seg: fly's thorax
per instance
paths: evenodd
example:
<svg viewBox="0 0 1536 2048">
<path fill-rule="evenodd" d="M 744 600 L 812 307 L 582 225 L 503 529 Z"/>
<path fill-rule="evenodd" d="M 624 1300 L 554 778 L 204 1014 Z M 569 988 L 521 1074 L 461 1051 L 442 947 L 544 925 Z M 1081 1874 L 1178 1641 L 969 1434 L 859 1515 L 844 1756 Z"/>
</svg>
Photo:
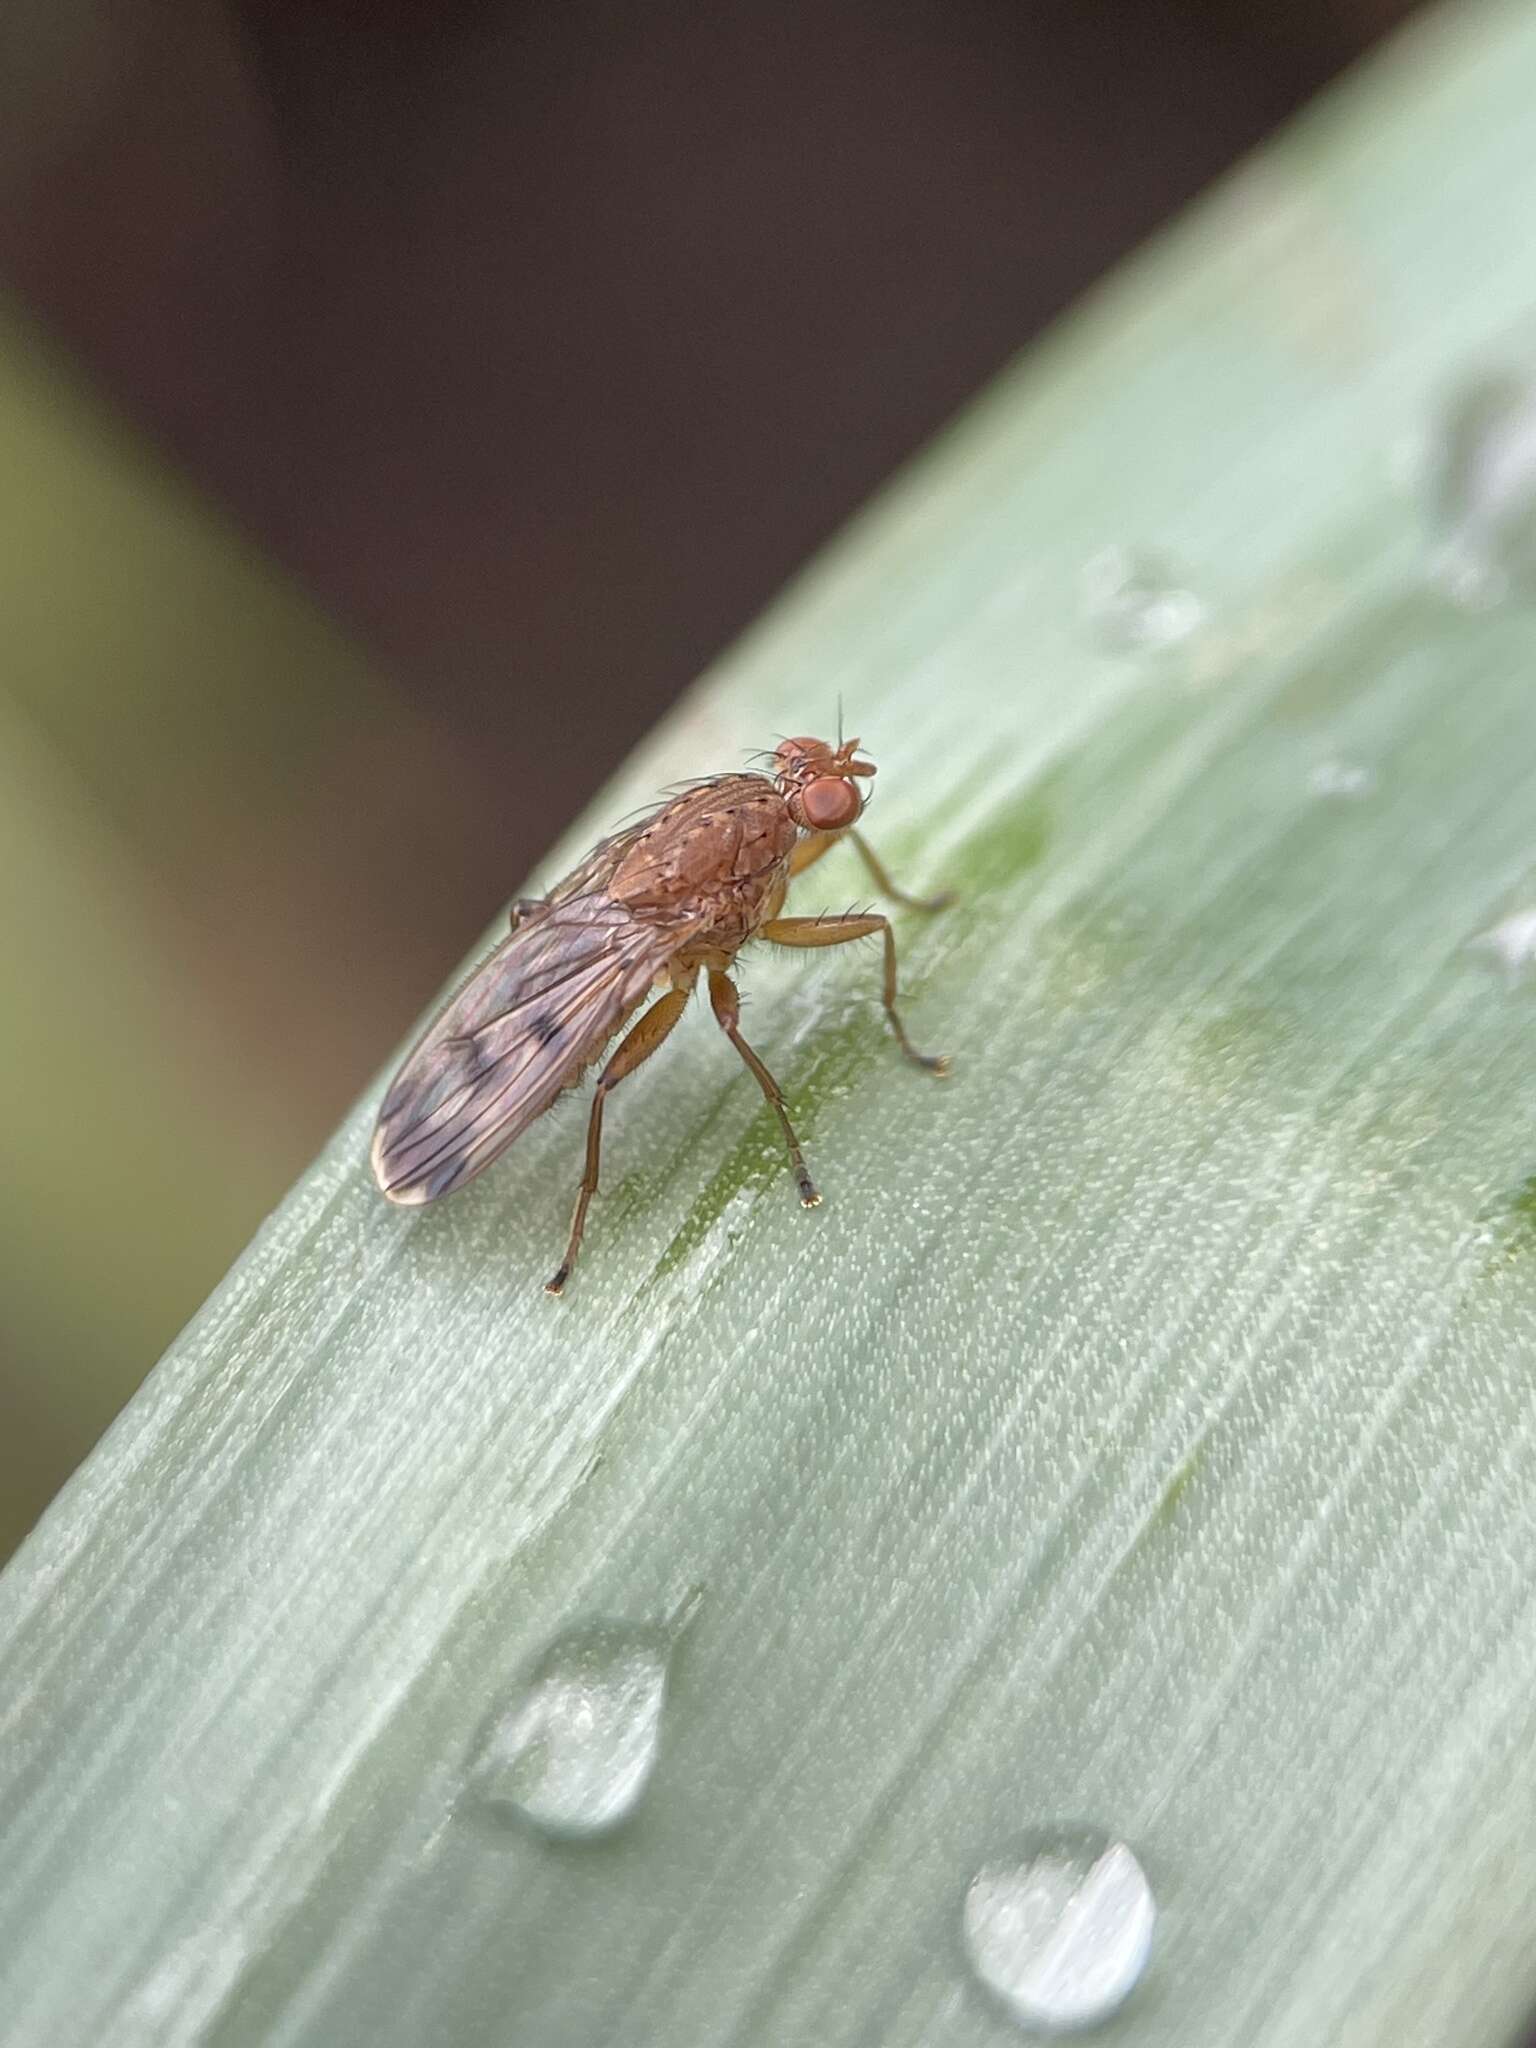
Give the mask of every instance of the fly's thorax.
<svg viewBox="0 0 1536 2048">
<path fill-rule="evenodd" d="M 695 912 L 711 923 L 750 925 L 784 868 L 799 834 L 782 796 L 764 777 L 743 775 L 717 778 L 683 794 L 659 812 L 619 865 L 608 883 L 608 894 L 638 915 Z"/>
</svg>

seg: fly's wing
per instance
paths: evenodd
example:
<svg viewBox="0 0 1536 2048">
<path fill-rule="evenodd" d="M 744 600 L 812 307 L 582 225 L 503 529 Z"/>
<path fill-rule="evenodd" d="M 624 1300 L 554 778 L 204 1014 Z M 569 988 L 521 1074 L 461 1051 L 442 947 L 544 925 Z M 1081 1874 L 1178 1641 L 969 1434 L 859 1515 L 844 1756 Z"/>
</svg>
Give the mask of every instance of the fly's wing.
<svg viewBox="0 0 1536 2048">
<path fill-rule="evenodd" d="M 569 902 L 599 888 L 615 872 L 631 849 L 653 822 L 662 806 L 653 806 L 635 818 L 631 823 L 607 836 L 593 847 L 578 866 L 552 888 L 546 900 L 552 906 Z"/>
<path fill-rule="evenodd" d="M 554 901 L 547 913 L 521 926 L 487 959 L 434 1021 L 403 1065 L 384 1099 L 371 1153 L 375 1177 L 384 1195 L 398 1203 L 419 1205 L 459 1187 L 484 1169 L 575 1080 L 649 988 L 684 933 L 636 920 L 624 907 L 596 892 Z"/>
</svg>

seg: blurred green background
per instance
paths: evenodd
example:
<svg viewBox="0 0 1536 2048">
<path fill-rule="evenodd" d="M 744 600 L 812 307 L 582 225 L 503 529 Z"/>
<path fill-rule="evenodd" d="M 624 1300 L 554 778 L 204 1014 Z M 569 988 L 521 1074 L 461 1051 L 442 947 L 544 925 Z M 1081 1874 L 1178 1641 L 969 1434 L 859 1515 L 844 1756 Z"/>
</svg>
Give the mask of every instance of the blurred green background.
<svg viewBox="0 0 1536 2048">
<path fill-rule="evenodd" d="M 1403 14 L 1408 0 L 1050 1 L 977 0 L 893 12 L 872 0 L 748 0 L 697 12 L 397 0 L 23 1 L 0 18 L 0 867 L 7 1000 L 0 1004 L 0 1109 L 9 1141 L 0 1212 L 0 1555 L 16 1542 L 537 855 L 678 690 L 911 449 L 1063 304 Z"/>
<path fill-rule="evenodd" d="M 0 1232 L 7 1282 L 0 1294 L 0 1543 L 10 1546 L 307 1157 L 342 1093 L 382 1048 L 373 1010 L 398 1012 L 385 935 L 349 948 L 349 974 L 328 972 L 320 924 L 343 929 L 349 916 L 347 859 L 315 822 L 348 773 L 358 733 L 407 728 L 410 717 L 348 641 L 193 492 L 95 404 L 13 310 L 0 317 L 0 614 L 5 624 L 0 719 L 0 922 L 6 935 L 8 1000 L 0 1007 L 0 1110 L 12 1168 L 0 1182 Z"/>
</svg>

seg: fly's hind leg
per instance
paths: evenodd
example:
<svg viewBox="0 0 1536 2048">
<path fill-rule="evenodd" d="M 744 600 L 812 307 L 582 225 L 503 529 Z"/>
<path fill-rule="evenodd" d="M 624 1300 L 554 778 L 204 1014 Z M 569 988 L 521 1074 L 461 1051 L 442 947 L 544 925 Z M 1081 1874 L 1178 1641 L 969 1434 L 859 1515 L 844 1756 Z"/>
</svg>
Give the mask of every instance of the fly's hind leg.
<svg viewBox="0 0 1536 2048">
<path fill-rule="evenodd" d="M 761 926 L 756 936 L 772 943 L 791 948 L 821 948 L 849 943 L 864 937 L 881 934 L 884 946 L 883 1005 L 899 1045 L 907 1059 L 940 1077 L 951 1071 L 949 1057 L 922 1054 L 912 1046 L 897 1010 L 897 964 L 893 932 L 888 919 L 877 913 L 822 918 L 794 917 L 773 919 Z"/>
<path fill-rule="evenodd" d="M 692 989 L 691 979 L 686 985 L 674 988 L 651 1005 L 629 1031 L 606 1064 L 596 1086 L 588 1123 L 585 1163 L 564 1260 L 546 1285 L 546 1292 L 557 1296 L 562 1292 L 580 1249 L 589 1202 L 598 1189 L 603 1107 L 608 1092 L 656 1051 L 680 1018 Z"/>
<path fill-rule="evenodd" d="M 820 1205 L 821 1197 L 810 1177 L 798 1139 L 790 1121 L 780 1089 L 766 1066 L 742 1036 L 739 1029 L 739 992 L 724 972 L 712 968 L 709 973 L 709 994 L 715 1017 L 756 1080 L 778 1120 L 785 1140 L 802 1205 L 808 1208 Z"/>
</svg>

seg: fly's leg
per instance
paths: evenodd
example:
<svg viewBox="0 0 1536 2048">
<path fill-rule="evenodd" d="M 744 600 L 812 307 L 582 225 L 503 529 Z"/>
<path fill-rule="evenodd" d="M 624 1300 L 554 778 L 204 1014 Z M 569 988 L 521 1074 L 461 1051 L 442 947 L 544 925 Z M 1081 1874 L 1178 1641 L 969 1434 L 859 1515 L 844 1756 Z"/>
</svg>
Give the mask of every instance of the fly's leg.
<svg viewBox="0 0 1536 2048">
<path fill-rule="evenodd" d="M 596 1086 L 589 1119 L 584 1172 L 581 1180 L 564 1260 L 546 1285 L 546 1292 L 557 1296 L 562 1292 L 580 1249 L 589 1202 L 598 1189 L 603 1108 L 607 1093 L 655 1052 L 679 1020 L 691 992 L 691 982 L 660 997 L 635 1023 L 606 1064 Z"/>
<path fill-rule="evenodd" d="M 947 891 L 930 898 L 915 897 L 899 888 L 861 833 L 851 829 L 846 832 L 814 832 L 801 839 L 790 854 L 789 878 L 799 876 L 820 860 L 839 839 L 845 836 L 851 840 L 879 892 L 902 906 L 931 913 L 947 907 L 955 900 L 953 893 Z"/>
<path fill-rule="evenodd" d="M 545 913 L 549 907 L 545 899 L 525 897 L 520 897 L 513 900 L 509 907 L 509 930 L 515 932 L 525 923 L 536 917 Z"/>
<path fill-rule="evenodd" d="M 953 891 L 944 891 L 930 898 L 921 898 L 910 895 L 896 886 L 882 863 L 862 835 L 857 830 L 850 830 L 849 834 L 876 887 L 883 895 L 902 906 L 930 913 L 936 912 L 952 904 L 955 899 Z"/>
<path fill-rule="evenodd" d="M 897 988 L 897 968 L 894 938 L 889 920 L 877 913 L 822 918 L 794 917 L 773 919 L 759 928 L 756 936 L 772 943 L 791 948 L 815 948 L 837 946 L 879 933 L 884 939 L 883 1005 L 901 1049 L 909 1060 L 940 1077 L 951 1071 L 949 1057 L 920 1054 L 911 1044 L 896 1008 Z"/>
<path fill-rule="evenodd" d="M 835 842 L 839 835 L 831 832 L 811 832 L 797 842 L 791 852 L 788 874 L 792 878 L 804 872 L 822 858 Z"/>
<path fill-rule="evenodd" d="M 760 1058 L 741 1035 L 739 1028 L 739 992 L 725 973 L 711 968 L 708 980 L 710 999 L 716 1019 L 755 1078 L 778 1120 L 786 1143 L 802 1206 L 810 1208 L 820 1205 L 821 1197 L 810 1177 L 798 1139 L 792 1126 L 779 1086 Z"/>
</svg>

